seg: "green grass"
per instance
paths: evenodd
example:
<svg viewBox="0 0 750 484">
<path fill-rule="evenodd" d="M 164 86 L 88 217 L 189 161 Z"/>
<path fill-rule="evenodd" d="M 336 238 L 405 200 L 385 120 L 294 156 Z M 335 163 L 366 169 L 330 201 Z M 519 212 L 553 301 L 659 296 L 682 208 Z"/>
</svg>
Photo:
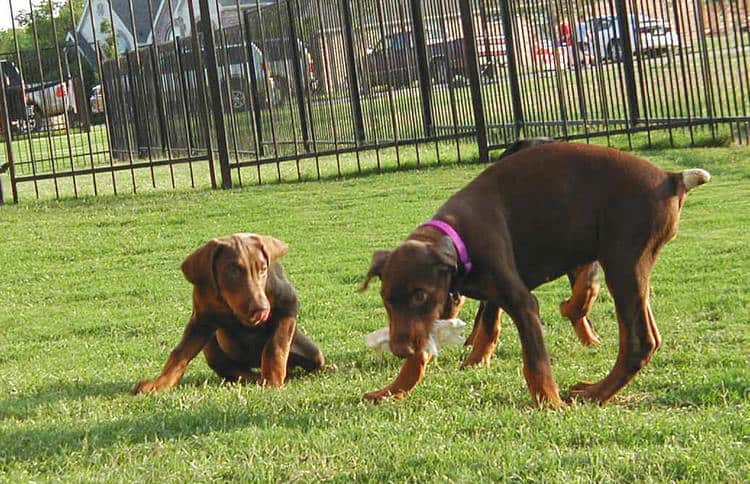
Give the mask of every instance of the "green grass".
<svg viewBox="0 0 750 484">
<path fill-rule="evenodd" d="M 362 394 L 388 383 L 400 368 L 397 358 L 375 354 L 364 346 L 363 335 L 386 324 L 376 285 L 367 293 L 356 293 L 374 249 L 394 247 L 450 195 L 484 168 L 474 164 L 458 164 L 335 181 L 250 186 L 232 191 L 156 191 L 142 194 L 28 203 L 0 208 L 0 481 L 224 481 L 231 480 L 298 481 L 322 480 L 417 481 L 715 481 L 746 482 L 750 476 L 750 381 L 748 353 L 750 346 L 750 235 L 750 148 L 726 148 L 644 151 L 653 162 L 671 169 L 703 166 L 715 176 L 709 185 L 696 189 L 686 201 L 678 238 L 666 246 L 653 275 L 653 309 L 665 343 L 649 366 L 606 407 L 579 404 L 560 412 L 533 408 L 521 374 L 520 346 L 514 325 L 506 318 L 492 368 L 458 371 L 464 349 L 447 347 L 409 399 L 373 406 L 360 400 Z M 190 287 L 178 269 L 184 257 L 209 238 L 239 231 L 268 233 L 287 241 L 292 249 L 282 261 L 301 298 L 300 327 L 318 343 L 337 371 L 295 378 L 281 390 L 222 384 L 198 356 L 177 388 L 156 396 L 132 397 L 126 392 L 137 379 L 156 376 L 190 316 Z M 555 375 L 563 391 L 579 380 L 600 378 L 610 369 L 618 349 L 613 304 L 605 289 L 592 314 L 603 343 L 599 348 L 583 348 L 556 309 L 569 290 L 560 279 L 537 290 Z M 470 321 L 475 303 L 462 314 Z"/>
</svg>

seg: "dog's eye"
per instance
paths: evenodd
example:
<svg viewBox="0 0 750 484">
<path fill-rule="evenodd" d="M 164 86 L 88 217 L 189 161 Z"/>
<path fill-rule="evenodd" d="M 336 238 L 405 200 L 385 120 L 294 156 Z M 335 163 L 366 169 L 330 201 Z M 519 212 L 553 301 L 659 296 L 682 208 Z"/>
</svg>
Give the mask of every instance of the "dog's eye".
<svg viewBox="0 0 750 484">
<path fill-rule="evenodd" d="M 226 274 L 230 277 L 228 278 L 234 279 L 238 278 L 241 274 L 242 270 L 240 267 L 233 265 L 234 266 L 230 266 Z"/>
<path fill-rule="evenodd" d="M 412 295 L 411 301 L 414 306 L 418 306 L 423 304 L 427 301 L 428 297 L 428 296 L 426 292 L 422 290 L 416 290 Z"/>
<path fill-rule="evenodd" d="M 267 266 L 263 266 L 260 271 L 259 274 L 262 278 L 263 277 L 267 276 L 268 271 L 268 267 Z"/>
</svg>

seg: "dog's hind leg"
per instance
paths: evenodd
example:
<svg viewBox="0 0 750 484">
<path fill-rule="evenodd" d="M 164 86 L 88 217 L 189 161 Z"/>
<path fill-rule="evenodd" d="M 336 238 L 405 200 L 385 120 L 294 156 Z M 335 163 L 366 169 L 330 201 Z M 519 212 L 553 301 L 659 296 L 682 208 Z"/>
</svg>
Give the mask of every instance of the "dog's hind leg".
<svg viewBox="0 0 750 484">
<path fill-rule="evenodd" d="M 496 347 L 499 337 L 501 325 L 501 313 L 500 309 L 497 305 L 483 301 L 480 305 L 476 316 L 472 332 L 465 344 L 472 344 L 472 350 L 462 364 L 462 368 L 473 366 L 489 366 L 492 355 Z"/>
<path fill-rule="evenodd" d="M 600 343 L 599 337 L 595 334 L 589 318 L 589 313 L 599 292 L 600 286 L 598 278 L 599 266 L 597 262 L 592 262 L 578 267 L 568 275 L 572 291 L 571 297 L 560 305 L 560 311 L 563 316 L 569 318 L 580 341 L 585 345 L 596 345 Z"/>
<path fill-rule="evenodd" d="M 611 266 L 604 265 L 607 283 L 615 303 L 619 328 L 619 350 L 616 362 L 612 370 L 604 379 L 595 383 L 582 382 L 572 386 L 569 398 L 582 398 L 605 403 L 633 378 L 649 361 L 661 343 L 661 337 L 655 324 L 648 299 L 650 274 L 653 263 L 648 257 L 641 256 L 638 263 L 629 267 L 620 261 Z"/>
<path fill-rule="evenodd" d="M 294 335 L 288 361 L 287 368 L 300 367 L 307 371 L 313 371 L 321 369 L 325 366 L 325 360 L 322 352 L 309 338 L 297 330 Z"/>
</svg>

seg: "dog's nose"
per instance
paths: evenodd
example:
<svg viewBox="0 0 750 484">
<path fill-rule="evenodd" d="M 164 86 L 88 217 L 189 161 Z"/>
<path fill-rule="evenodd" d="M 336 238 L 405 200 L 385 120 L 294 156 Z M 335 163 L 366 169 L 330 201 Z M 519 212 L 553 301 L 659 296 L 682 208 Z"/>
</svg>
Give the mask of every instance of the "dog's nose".
<svg viewBox="0 0 750 484">
<path fill-rule="evenodd" d="M 410 341 L 406 340 L 402 340 L 392 339 L 389 345 L 392 353 L 398 357 L 403 358 L 409 358 L 415 354 L 415 350 L 414 346 Z"/>
</svg>

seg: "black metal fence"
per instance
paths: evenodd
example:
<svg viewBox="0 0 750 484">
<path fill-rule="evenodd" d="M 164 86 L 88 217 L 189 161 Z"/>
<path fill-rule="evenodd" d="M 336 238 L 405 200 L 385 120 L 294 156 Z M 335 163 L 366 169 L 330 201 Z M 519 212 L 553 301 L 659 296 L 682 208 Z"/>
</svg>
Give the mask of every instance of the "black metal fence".
<svg viewBox="0 0 750 484">
<path fill-rule="evenodd" d="M 76 12 L 71 1 L 61 4 L 43 0 L 36 2 L 0 36 L 2 67 L 2 130 L 6 147 L 1 159 L 15 201 L 21 196 L 58 197 L 181 186 L 229 186 L 277 181 L 315 179 L 472 157 L 487 161 L 489 150 L 507 145 L 520 137 L 544 135 L 570 139 L 634 135 L 639 132 L 679 145 L 693 144 L 705 138 L 746 140 L 750 124 L 750 9 L 747 2 L 703 0 L 555 0 L 548 2 L 484 0 L 91 0 Z"/>
</svg>

